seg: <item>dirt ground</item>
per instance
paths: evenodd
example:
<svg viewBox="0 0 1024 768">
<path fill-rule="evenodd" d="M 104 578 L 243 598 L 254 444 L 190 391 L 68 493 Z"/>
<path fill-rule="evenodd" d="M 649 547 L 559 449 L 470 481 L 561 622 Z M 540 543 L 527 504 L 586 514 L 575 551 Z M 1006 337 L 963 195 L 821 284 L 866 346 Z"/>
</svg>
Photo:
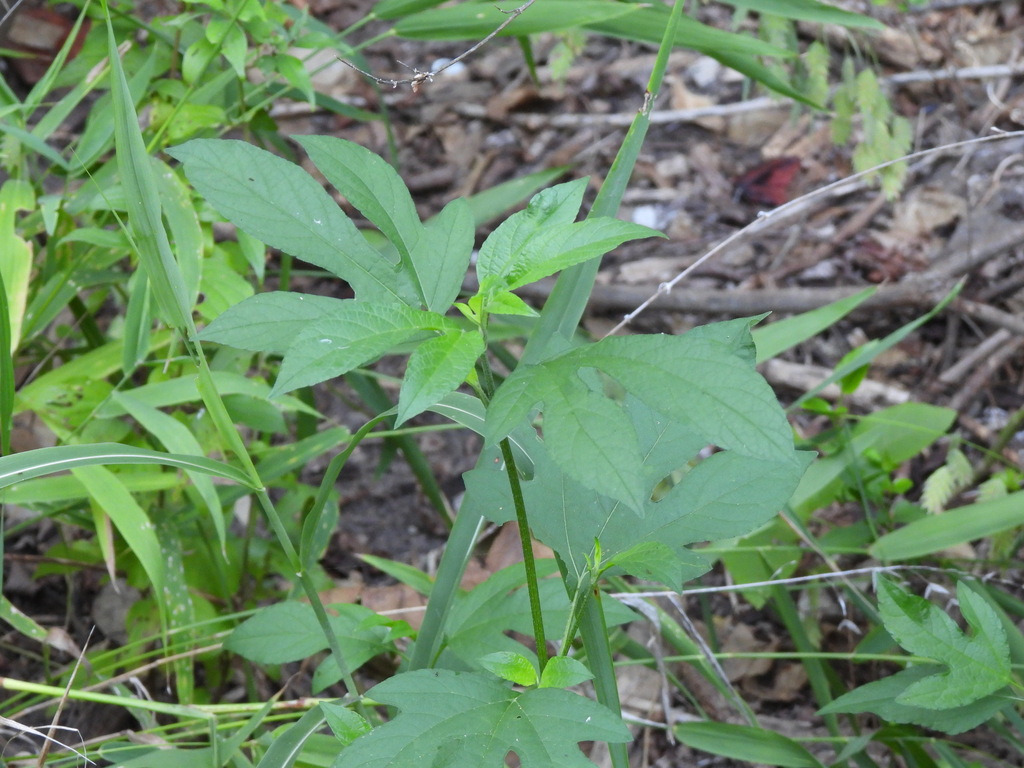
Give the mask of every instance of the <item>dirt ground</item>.
<svg viewBox="0 0 1024 768">
<path fill-rule="evenodd" d="M 915 150 L 957 145 L 912 161 L 902 195 L 890 202 L 874 185 L 857 182 L 814 193 L 852 174 L 851 147 L 832 144 L 828 117 L 767 97 L 704 55 L 674 52 L 649 135 L 619 216 L 664 230 L 670 238 L 622 247 L 604 261 L 585 327 L 600 337 L 720 242 L 750 227 L 654 302 L 627 326 L 634 331 L 679 333 L 704 322 L 772 311 L 772 320 L 814 308 L 869 286 L 881 286 L 875 297 L 852 316 L 763 371 L 786 403 L 823 378 L 850 349 L 891 332 L 934 306 L 961 279 L 964 287 L 952 306 L 873 364 L 862 411 L 911 400 L 953 407 L 961 414 L 957 428 L 966 439 L 990 446 L 1024 398 L 1024 135 L 964 146 L 957 142 L 1024 129 L 1024 17 L 1020 3 L 938 1 L 901 12 L 861 3 L 846 4 L 887 21 L 892 31 L 856 42 L 878 66 L 896 111 L 913 122 Z M 339 99 L 373 110 L 387 107 L 401 170 L 425 218 L 456 196 L 473 194 L 520 175 L 566 165 L 566 178 L 588 176 L 597 190 L 642 99 L 655 51 L 647 45 L 590 36 L 561 82 L 553 79 L 548 59 L 555 37 L 536 40 L 539 84 L 532 82 L 517 44 L 499 38 L 418 90 L 379 88 L 329 56 L 316 79 L 318 88 Z M 444 540 L 444 527 L 400 456 L 378 475 L 382 448 L 376 443 L 357 449 L 341 478 L 342 522 L 323 565 L 348 589 L 374 608 L 399 608 L 414 600 L 356 557 L 364 552 L 433 569 Z M 799 666 L 778 664 L 739 670 L 735 680 L 766 726 L 805 736 L 818 724 Z M 362 124 L 283 103 L 273 112 L 283 134 L 336 134 L 386 155 L 389 141 L 383 123 Z M 462 473 L 473 466 L 478 440 L 462 432 L 443 431 L 417 438 L 451 504 L 458 505 Z M 373 72 L 382 77 L 409 77 L 401 62 L 425 71 L 464 51 L 467 43 L 427 43 L 390 39 L 365 52 Z M 721 635 L 738 650 L 786 650 L 773 617 L 723 601 Z M 665 718 L 657 683 L 640 670 L 623 698 L 641 718 Z M 648 732 L 637 741 L 648 766 L 694 765 L 695 755 Z M 330 419 L 354 428 L 364 420 L 343 384 L 321 391 L 318 405 Z M 307 0 L 311 13 L 338 30 L 362 18 L 367 2 Z M 493 532 L 491 558 L 474 566 L 482 575 L 498 567 L 514 548 L 502 532 Z M 704 6 L 698 18 L 725 28 L 732 22 L 731 9 Z M 835 52 L 849 51 L 851 44 L 831 30 L 823 35 Z M 551 285 L 547 282 L 522 294 L 539 305 Z M 1019 464 L 1024 431 L 1005 450 Z M 913 471 L 920 475 L 943 459 L 941 450 Z M 57 593 L 45 605 L 57 614 L 66 609 Z M 758 213 L 789 202 L 782 212 L 759 219 Z M 800 27 L 804 40 L 816 39 L 819 30 Z M 372 24 L 360 32 L 368 39 L 381 30 Z M 701 766 L 729 765 L 701 756 Z M 331 293 L 327 283 L 303 288 Z"/>
</svg>

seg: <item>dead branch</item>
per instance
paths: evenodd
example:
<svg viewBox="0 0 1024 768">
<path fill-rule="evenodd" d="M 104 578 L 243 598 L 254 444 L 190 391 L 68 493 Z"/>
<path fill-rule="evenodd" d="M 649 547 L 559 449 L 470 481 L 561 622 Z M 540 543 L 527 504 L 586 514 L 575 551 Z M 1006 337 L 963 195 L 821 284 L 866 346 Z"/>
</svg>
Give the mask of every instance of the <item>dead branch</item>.
<svg viewBox="0 0 1024 768">
<path fill-rule="evenodd" d="M 339 61 L 363 75 L 382 85 L 390 85 L 393 89 L 403 84 L 411 85 L 413 92 L 417 92 L 420 86 L 425 82 L 432 82 L 435 76 L 458 63 L 476 51 L 496 36 L 534 3 L 537 0 L 527 0 L 524 4 L 513 10 L 500 12 L 507 14 L 507 18 L 487 36 L 456 57 L 435 70 L 423 71 L 413 68 L 414 77 L 402 79 L 381 78 L 363 70 L 346 60 L 339 57 Z"/>
</svg>

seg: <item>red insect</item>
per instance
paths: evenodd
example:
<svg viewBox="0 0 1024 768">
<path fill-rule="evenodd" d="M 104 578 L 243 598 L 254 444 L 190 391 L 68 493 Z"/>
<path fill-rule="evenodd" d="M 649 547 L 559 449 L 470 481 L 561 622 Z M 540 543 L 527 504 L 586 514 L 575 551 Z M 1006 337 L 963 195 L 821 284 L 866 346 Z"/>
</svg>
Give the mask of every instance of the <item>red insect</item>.
<svg viewBox="0 0 1024 768">
<path fill-rule="evenodd" d="M 734 193 L 736 198 L 752 204 L 775 207 L 782 205 L 790 200 L 789 189 L 801 166 L 801 160 L 796 157 L 780 157 L 762 163 L 734 179 Z"/>
</svg>

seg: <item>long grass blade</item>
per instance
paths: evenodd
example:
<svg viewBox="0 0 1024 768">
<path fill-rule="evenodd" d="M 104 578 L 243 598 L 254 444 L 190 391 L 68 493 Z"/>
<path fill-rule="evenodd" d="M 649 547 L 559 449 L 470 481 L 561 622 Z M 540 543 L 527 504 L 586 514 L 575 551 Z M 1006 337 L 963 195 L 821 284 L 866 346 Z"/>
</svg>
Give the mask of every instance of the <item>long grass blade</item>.
<svg viewBox="0 0 1024 768">
<path fill-rule="evenodd" d="M 112 89 L 117 160 L 125 190 L 130 229 L 135 241 L 141 263 L 148 277 L 163 320 L 190 338 L 196 334 L 183 277 L 172 252 L 162 220 L 161 204 L 151 160 L 145 146 L 123 68 L 119 57 L 109 12 L 106 17 L 108 36 L 108 52 L 112 73 Z"/>
</svg>

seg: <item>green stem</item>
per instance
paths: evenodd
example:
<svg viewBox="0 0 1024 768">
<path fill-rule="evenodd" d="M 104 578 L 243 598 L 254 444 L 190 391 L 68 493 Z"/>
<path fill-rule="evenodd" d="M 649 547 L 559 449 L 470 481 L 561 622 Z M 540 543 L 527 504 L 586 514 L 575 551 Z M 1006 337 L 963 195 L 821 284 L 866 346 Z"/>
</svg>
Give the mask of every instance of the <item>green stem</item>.
<svg viewBox="0 0 1024 768">
<path fill-rule="evenodd" d="M 542 673 L 547 663 L 548 658 L 536 566 L 533 554 L 532 539 L 520 480 L 510 442 L 505 438 L 499 443 L 513 499 L 521 543 L 539 667 Z M 481 382 L 485 404 L 492 397 L 496 388 L 492 370 L 486 352 L 480 357 Z M 481 314 L 480 326 L 484 341 L 484 350 L 487 346 L 487 312 Z"/>
<path fill-rule="evenodd" d="M 526 575 L 539 667 L 542 674 L 548 659 L 539 592 L 539 588 L 531 537 L 521 485 L 510 443 L 507 438 L 501 441 L 500 446 L 516 512 Z"/>
</svg>

